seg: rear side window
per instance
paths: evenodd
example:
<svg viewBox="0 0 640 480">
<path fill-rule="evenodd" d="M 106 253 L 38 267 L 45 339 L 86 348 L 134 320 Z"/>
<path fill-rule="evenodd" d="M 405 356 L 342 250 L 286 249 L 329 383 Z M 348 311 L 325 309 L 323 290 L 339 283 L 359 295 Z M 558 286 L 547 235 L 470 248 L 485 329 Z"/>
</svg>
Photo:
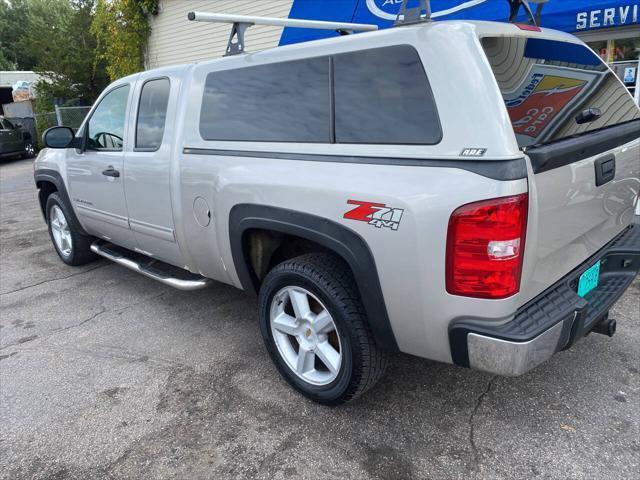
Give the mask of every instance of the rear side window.
<svg viewBox="0 0 640 480">
<path fill-rule="evenodd" d="M 335 131 L 336 143 L 421 144 L 435 144 L 440 141 L 442 134 L 434 100 L 428 80 L 418 54 L 414 48 L 406 45 L 393 46 L 337 55 L 334 59 L 335 111 Z"/>
<path fill-rule="evenodd" d="M 144 84 L 141 90 L 136 129 L 136 138 L 135 147 L 141 149 L 157 149 L 161 146 L 165 126 L 166 116 L 170 90 L 170 80 L 165 78 L 148 81 Z"/>
<path fill-rule="evenodd" d="M 640 117 L 639 111 L 632 98 L 617 78 L 594 52 L 584 45 L 536 38 L 512 37 L 488 37 L 482 39 L 482 45 L 489 60 L 503 97 L 520 147 L 545 144 L 577 135 L 627 122 Z M 603 115 L 590 122 L 578 123 L 575 118 L 581 112 L 590 108 L 599 108 Z"/>
<path fill-rule="evenodd" d="M 226 140 L 280 142 L 330 142 L 330 61 L 328 57 L 323 57 L 210 73 L 206 79 L 200 119 L 200 133 L 204 140 Z"/>
</svg>

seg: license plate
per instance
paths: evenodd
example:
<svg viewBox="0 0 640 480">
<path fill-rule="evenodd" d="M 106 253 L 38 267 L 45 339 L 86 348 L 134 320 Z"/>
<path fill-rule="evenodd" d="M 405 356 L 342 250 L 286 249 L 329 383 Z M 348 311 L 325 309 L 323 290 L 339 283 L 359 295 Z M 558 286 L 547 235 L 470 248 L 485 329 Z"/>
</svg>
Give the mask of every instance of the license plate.
<svg viewBox="0 0 640 480">
<path fill-rule="evenodd" d="M 579 278 L 578 288 L 577 292 L 579 296 L 584 297 L 591 291 L 597 287 L 600 269 L 600 260 L 598 262 L 585 271 Z"/>
</svg>

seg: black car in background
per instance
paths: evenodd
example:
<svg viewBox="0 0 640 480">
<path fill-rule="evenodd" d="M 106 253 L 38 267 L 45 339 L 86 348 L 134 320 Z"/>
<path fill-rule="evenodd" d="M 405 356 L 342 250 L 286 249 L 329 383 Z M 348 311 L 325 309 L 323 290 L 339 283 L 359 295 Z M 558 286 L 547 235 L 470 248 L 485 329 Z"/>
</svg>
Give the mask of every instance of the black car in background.
<svg viewBox="0 0 640 480">
<path fill-rule="evenodd" d="M 35 143 L 30 133 L 19 124 L 11 122 L 3 116 L 0 116 L 0 158 L 12 156 L 22 156 L 22 158 L 32 158 L 35 154 Z"/>
</svg>

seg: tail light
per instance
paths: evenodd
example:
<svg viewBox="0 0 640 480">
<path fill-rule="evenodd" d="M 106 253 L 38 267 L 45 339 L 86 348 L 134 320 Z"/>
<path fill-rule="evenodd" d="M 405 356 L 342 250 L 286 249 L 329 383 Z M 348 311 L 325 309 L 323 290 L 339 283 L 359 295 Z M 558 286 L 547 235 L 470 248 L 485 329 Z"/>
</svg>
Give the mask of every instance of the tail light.
<svg viewBox="0 0 640 480">
<path fill-rule="evenodd" d="M 446 288 L 450 294 L 480 298 L 497 299 L 511 296 L 519 291 L 528 211 L 528 194 L 523 194 L 466 204 L 454 211 L 449 220 L 447 244 L 446 275 Z"/>
</svg>

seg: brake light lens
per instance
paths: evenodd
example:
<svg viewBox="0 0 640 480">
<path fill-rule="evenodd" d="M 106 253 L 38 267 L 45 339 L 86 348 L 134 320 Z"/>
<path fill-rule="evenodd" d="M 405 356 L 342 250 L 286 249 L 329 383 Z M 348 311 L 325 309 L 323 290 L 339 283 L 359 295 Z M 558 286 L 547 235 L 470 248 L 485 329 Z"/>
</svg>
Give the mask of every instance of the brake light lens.
<svg viewBox="0 0 640 480">
<path fill-rule="evenodd" d="M 447 243 L 446 276 L 446 287 L 449 294 L 480 298 L 497 299 L 509 297 L 519 291 L 526 231 L 528 206 L 528 193 L 477 202 L 465 205 L 455 210 L 449 220 Z"/>
<path fill-rule="evenodd" d="M 522 24 L 518 23 L 516 24 L 515 24 L 518 28 L 525 31 L 529 31 L 540 32 L 542 31 L 540 27 L 532 25 L 526 24 Z"/>
</svg>

